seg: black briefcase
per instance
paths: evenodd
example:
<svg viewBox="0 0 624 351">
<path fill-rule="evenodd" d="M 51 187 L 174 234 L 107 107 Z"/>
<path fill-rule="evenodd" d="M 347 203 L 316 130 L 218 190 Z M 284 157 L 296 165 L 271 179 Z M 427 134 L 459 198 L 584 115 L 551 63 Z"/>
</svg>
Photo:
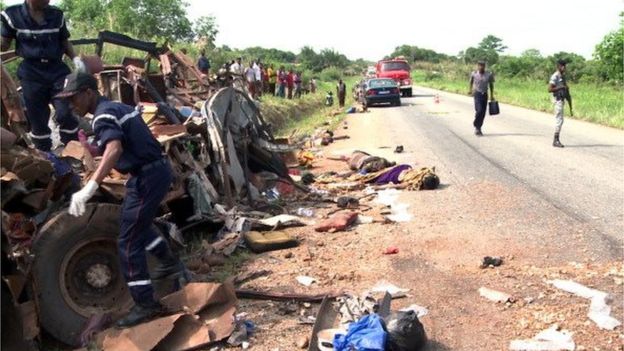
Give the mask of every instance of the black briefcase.
<svg viewBox="0 0 624 351">
<path fill-rule="evenodd" d="M 489 113 L 491 116 L 496 115 L 497 115 L 500 113 L 498 101 L 493 100 L 489 102 Z"/>
</svg>

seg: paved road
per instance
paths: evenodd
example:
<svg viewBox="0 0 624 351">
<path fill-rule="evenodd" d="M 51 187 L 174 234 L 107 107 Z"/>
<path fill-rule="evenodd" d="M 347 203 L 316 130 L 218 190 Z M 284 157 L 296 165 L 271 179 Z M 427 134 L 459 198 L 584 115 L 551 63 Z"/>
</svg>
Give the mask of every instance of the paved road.
<svg viewBox="0 0 624 351">
<path fill-rule="evenodd" d="M 414 294 L 405 304 L 417 302 L 429 307 L 433 313 L 423 321 L 432 341 L 428 350 L 505 350 L 510 340 L 519 336 L 530 337 L 553 322 L 543 317 L 550 314 L 560 316 L 566 328 L 574 331 L 576 344 L 608 349 L 619 332 L 606 332 L 585 324 L 586 303 L 577 301 L 573 306 L 568 296 L 552 294 L 543 280 L 558 277 L 580 281 L 613 294 L 617 299 L 612 306 L 623 306 L 621 288 L 608 279 L 590 279 L 604 275 L 586 269 L 570 270 L 571 263 L 583 262 L 606 270 L 624 258 L 624 132 L 583 122 L 567 119 L 563 128 L 562 141 L 567 147 L 558 149 L 552 147 L 553 115 L 501 104 L 501 116 L 486 119 L 483 137 L 474 136 L 472 124 L 474 110 L 471 98 L 418 87 L 413 98 L 404 98 L 402 107 L 373 107 L 368 114 L 353 114 L 347 118 L 348 130 L 340 131 L 350 135 L 351 139 L 336 143 L 325 152 L 346 153 L 353 149 L 362 149 L 398 162 L 426 166 L 435 166 L 443 184 L 438 191 L 402 192 L 400 199 L 414 216 L 412 220 L 395 227 L 362 229 L 362 243 L 352 249 L 365 253 L 367 238 L 377 247 L 395 245 L 401 248 L 401 254 L 388 260 L 375 258 L 373 268 L 363 263 L 362 274 L 378 269 L 397 285 L 411 289 Z M 530 306 L 519 304 L 509 310 L 479 297 L 477 292 L 481 285 L 502 290 L 520 298 L 546 295 Z M 505 256 L 505 266 L 495 270 L 478 270 L 478 261 L 487 254 Z M 399 143 L 405 147 L 405 153 L 395 155 L 392 151 Z M 441 101 L 436 104 L 433 96 L 438 94 Z M 528 321 L 530 326 L 522 326 L 521 321 Z M 613 312 L 622 317 L 622 309 Z"/>
<path fill-rule="evenodd" d="M 501 116 L 487 117 L 483 129 L 485 136 L 479 138 L 473 134 L 472 122 L 474 111 L 471 97 L 447 93 L 425 88 L 417 88 L 413 98 L 404 98 L 402 108 L 382 107 L 372 109 L 371 118 L 381 114 L 385 124 L 392 130 L 390 137 L 396 142 L 406 143 L 406 148 L 422 152 L 414 159 L 436 164 L 448 184 L 462 185 L 479 180 L 495 182 L 522 189 L 532 199 L 528 204 L 536 210 L 549 213 L 537 213 L 536 223 L 546 217 L 555 217 L 561 224 L 554 230 L 564 242 L 575 233 L 566 233 L 566 227 L 585 233 L 584 243 L 591 252 L 607 259 L 622 258 L 624 229 L 624 131 L 613 129 L 566 118 L 561 138 L 566 148 L 558 149 L 551 147 L 554 119 L 553 115 L 508 105 L 501 103 Z M 441 101 L 436 104 L 433 95 L 438 95 Z M 479 206 L 489 206 L 487 198 Z"/>
</svg>

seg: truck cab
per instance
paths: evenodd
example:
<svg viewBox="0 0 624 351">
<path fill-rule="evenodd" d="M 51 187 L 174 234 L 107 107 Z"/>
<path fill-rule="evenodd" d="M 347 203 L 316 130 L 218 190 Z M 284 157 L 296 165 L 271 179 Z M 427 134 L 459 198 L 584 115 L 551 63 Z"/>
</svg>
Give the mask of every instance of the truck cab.
<svg viewBox="0 0 624 351">
<path fill-rule="evenodd" d="M 410 67 L 407 61 L 402 57 L 397 57 L 397 58 L 379 61 L 376 66 L 376 76 L 379 78 L 390 78 L 396 81 L 400 88 L 401 95 L 405 97 L 412 97 L 412 82 L 410 72 Z"/>
</svg>

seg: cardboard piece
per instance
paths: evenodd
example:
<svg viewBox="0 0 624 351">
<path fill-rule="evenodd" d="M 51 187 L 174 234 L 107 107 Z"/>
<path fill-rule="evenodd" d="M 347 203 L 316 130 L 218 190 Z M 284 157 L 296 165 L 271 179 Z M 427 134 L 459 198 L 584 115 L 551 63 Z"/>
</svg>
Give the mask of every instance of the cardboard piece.
<svg viewBox="0 0 624 351">
<path fill-rule="evenodd" d="M 154 350 L 181 351 L 195 349 L 226 338 L 234 331 L 237 300 L 233 286 L 229 284 L 203 283 L 190 283 L 181 290 L 165 297 L 160 301 L 170 311 L 184 311 L 165 317 L 161 318 L 126 329 L 120 330 L 111 328 L 101 333 L 98 337 L 98 346 L 105 350 L 142 351 Z"/>
</svg>

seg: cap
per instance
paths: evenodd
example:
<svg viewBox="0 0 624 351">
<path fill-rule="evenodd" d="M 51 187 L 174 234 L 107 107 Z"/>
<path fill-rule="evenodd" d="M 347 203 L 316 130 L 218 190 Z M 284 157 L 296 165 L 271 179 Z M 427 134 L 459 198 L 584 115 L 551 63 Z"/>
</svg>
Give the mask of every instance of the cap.
<svg viewBox="0 0 624 351">
<path fill-rule="evenodd" d="M 562 59 L 559 59 L 557 62 L 558 65 L 566 66 L 567 63 L 566 60 Z"/>
<path fill-rule="evenodd" d="M 97 91 L 97 82 L 94 76 L 90 74 L 82 72 L 73 72 L 66 77 L 64 86 L 63 90 L 54 97 L 59 98 L 68 98 L 80 92 L 90 88 Z"/>
</svg>

